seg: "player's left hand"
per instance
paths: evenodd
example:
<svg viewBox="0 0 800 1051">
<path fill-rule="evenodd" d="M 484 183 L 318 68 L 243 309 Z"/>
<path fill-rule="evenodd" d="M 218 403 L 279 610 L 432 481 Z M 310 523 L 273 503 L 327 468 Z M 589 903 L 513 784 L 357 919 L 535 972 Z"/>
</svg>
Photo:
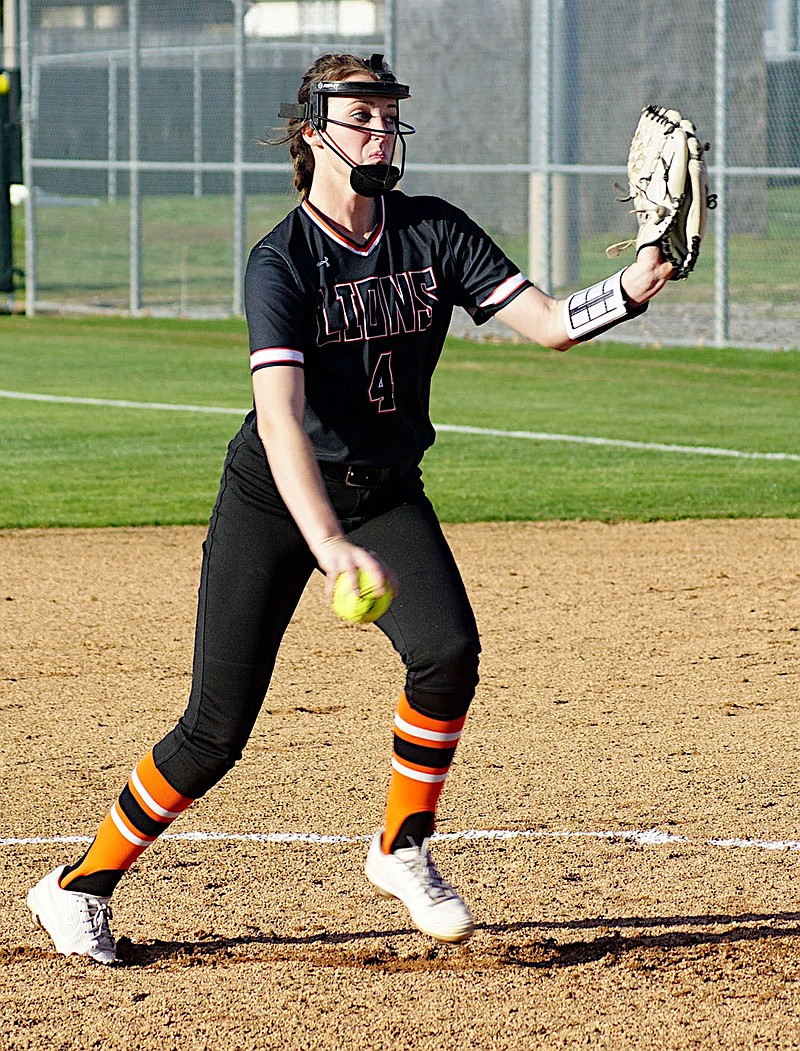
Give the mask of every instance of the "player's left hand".
<svg viewBox="0 0 800 1051">
<path fill-rule="evenodd" d="M 622 276 L 622 286 L 629 299 L 635 304 L 644 303 L 657 294 L 665 285 L 673 272 L 674 268 L 664 257 L 658 246 L 652 245 L 641 248 L 634 262 L 627 267 Z"/>
</svg>

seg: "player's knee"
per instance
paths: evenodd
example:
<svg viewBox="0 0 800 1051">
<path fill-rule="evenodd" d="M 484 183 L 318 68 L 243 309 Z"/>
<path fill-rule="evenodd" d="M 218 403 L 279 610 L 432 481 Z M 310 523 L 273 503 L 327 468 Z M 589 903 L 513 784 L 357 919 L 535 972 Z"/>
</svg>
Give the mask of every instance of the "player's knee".
<svg viewBox="0 0 800 1051">
<path fill-rule="evenodd" d="M 477 638 L 466 636 L 451 638 L 435 648 L 427 659 L 409 667 L 406 688 L 406 694 L 412 707 L 428 717 L 446 720 L 458 718 L 467 713 L 478 683 L 478 674 L 480 647 Z"/>
<path fill-rule="evenodd" d="M 180 722 L 154 749 L 154 756 L 157 767 L 169 783 L 178 791 L 189 798 L 197 799 L 203 796 L 227 774 L 241 757 L 243 748 L 242 742 L 232 738 L 201 739 L 187 732 Z"/>
</svg>

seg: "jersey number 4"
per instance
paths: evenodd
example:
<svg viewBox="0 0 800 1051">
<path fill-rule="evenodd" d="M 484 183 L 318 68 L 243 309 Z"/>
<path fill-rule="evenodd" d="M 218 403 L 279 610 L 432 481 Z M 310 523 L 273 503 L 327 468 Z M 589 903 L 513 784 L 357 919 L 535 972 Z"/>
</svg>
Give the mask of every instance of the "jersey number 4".
<svg viewBox="0 0 800 1051">
<path fill-rule="evenodd" d="M 368 391 L 370 401 L 377 404 L 377 412 L 391 412 L 396 410 L 394 384 L 391 362 L 391 351 L 380 353 L 372 375 Z"/>
</svg>

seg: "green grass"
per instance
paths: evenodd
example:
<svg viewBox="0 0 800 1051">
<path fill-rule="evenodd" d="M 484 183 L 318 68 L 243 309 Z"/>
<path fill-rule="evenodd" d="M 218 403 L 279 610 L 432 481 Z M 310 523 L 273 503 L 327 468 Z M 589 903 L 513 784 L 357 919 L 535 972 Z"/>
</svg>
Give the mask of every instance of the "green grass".
<svg viewBox="0 0 800 1051">
<path fill-rule="evenodd" d="M 182 306 L 187 311 L 210 304 L 224 307 L 232 298 L 233 264 L 233 205 L 230 196 L 213 195 L 197 198 L 186 196 L 143 196 L 141 217 L 142 233 L 141 286 L 145 307 Z M 71 206 L 40 204 L 37 208 L 37 297 L 40 301 L 108 307 L 127 307 L 129 295 L 129 205 L 126 198 L 112 203 L 101 199 Z M 287 195 L 248 197 L 244 237 L 248 248 L 287 214 L 295 201 Z M 24 227 L 22 210 L 14 212 L 14 257 L 20 267 L 24 259 Z"/>
<path fill-rule="evenodd" d="M 232 198 L 214 194 L 198 198 L 177 196 L 145 196 L 142 200 L 142 294 L 145 308 L 184 308 L 184 312 L 210 305 L 224 308 L 231 302 L 233 273 Z M 128 307 L 129 206 L 125 198 L 112 203 L 102 200 L 74 207 L 40 204 L 37 209 L 38 240 L 37 289 L 39 300 L 88 305 Z M 729 280 L 733 302 L 792 306 L 797 304 L 797 246 L 800 229 L 800 186 L 777 186 L 767 189 L 764 235 L 732 231 L 729 241 Z M 574 284 L 588 285 L 608 275 L 610 265 L 604 247 L 632 232 L 631 219 L 621 205 L 616 229 L 583 239 L 580 248 L 580 273 Z M 690 281 L 665 291 L 677 302 L 711 302 L 714 296 L 714 219 L 712 213 L 699 264 Z M 288 194 L 248 195 L 245 240 L 248 247 L 277 223 L 296 201 Z M 528 256 L 523 223 L 517 236 L 493 232 L 505 251 L 525 270 Z M 24 229 L 22 209 L 16 209 L 14 218 L 15 258 L 21 267 L 24 256 Z M 630 251 L 618 261 L 621 266 L 633 257 Z"/>
<path fill-rule="evenodd" d="M 0 449 L 5 467 L 0 478 L 0 526 L 75 526 L 192 523 L 208 520 L 226 444 L 237 427 L 237 416 L 116 409 L 0 399 Z M 0 368 L 3 389 L 48 394 L 247 408 L 251 398 L 245 329 L 242 322 L 195 322 L 107 319 L 14 318 L 0 318 Z"/>
<path fill-rule="evenodd" d="M 433 417 L 437 423 L 798 455 L 800 451 L 800 354 L 699 348 L 653 350 L 603 343 L 560 354 L 534 347 L 450 341 L 434 380 Z M 239 414 L 217 415 L 0 399 L 0 528 L 198 523 L 208 520 L 228 442 L 239 425 Z M 575 519 L 640 520 L 692 517 L 796 517 L 800 511 L 800 464 L 452 433 L 442 433 L 425 460 L 426 486 L 444 521 Z M 250 402 L 245 323 L 0 316 L 0 386 L 6 390 L 56 395 L 227 407 L 245 412 Z"/>
<path fill-rule="evenodd" d="M 762 452 L 800 453 L 800 355 L 700 349 L 651 350 L 608 344 L 573 349 L 564 355 L 529 347 L 488 346 L 460 343 L 453 346 L 442 361 L 434 386 L 435 419 L 440 423 L 469 423 L 473 426 Z M 428 458 L 426 476 L 446 514 L 460 520 L 578 518 L 603 520 L 796 515 L 800 512 L 800 464 L 509 439 L 478 438 L 442 433 Z"/>
</svg>

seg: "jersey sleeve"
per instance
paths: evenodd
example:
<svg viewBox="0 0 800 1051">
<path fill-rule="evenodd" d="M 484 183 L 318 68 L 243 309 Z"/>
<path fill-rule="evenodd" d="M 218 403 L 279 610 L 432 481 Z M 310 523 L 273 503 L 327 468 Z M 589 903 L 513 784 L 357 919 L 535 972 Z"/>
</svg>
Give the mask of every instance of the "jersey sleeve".
<svg viewBox="0 0 800 1051">
<path fill-rule="evenodd" d="M 249 336 L 251 374 L 263 368 L 277 365 L 304 366 L 304 349 L 308 344 L 308 335 L 304 321 L 313 312 L 306 303 L 301 286 L 293 269 L 281 253 L 263 241 L 252 249 L 246 269 L 244 284 L 245 311 Z"/>
<path fill-rule="evenodd" d="M 532 286 L 531 282 L 505 254 L 485 231 L 465 213 L 450 205 L 447 219 L 450 245 L 456 269 L 456 279 L 460 286 L 460 293 L 454 301 L 471 315 L 476 325 L 484 324 L 499 310 L 508 304 L 525 289 Z"/>
</svg>

